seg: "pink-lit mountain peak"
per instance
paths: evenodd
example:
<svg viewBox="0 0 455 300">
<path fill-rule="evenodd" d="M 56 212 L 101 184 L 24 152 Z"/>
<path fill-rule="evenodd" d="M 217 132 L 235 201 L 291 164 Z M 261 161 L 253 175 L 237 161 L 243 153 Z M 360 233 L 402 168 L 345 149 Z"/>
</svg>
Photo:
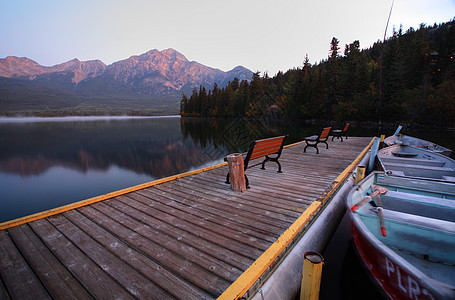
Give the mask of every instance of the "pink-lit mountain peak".
<svg viewBox="0 0 455 300">
<path fill-rule="evenodd" d="M 101 90 L 114 87 L 118 87 L 124 90 L 128 89 L 136 93 L 156 95 L 167 95 L 171 94 L 178 95 L 183 91 L 189 91 L 202 85 L 210 88 L 216 82 L 220 88 L 236 77 L 240 80 L 251 80 L 252 72 L 244 67 L 237 67 L 227 73 L 218 69 L 209 67 L 195 61 L 189 61 L 184 55 L 173 49 L 169 48 L 161 51 L 154 49 L 140 55 L 131 56 L 127 59 L 115 62 L 107 66 L 99 60 L 87 61 L 80 61 L 76 59 L 50 67 L 46 67 L 26 58 L 10 58 L 0 59 L 0 76 L 11 78 L 18 78 L 32 80 L 38 79 L 49 82 L 57 81 L 75 85 L 82 83 L 88 83 L 92 80 L 97 80 L 96 86 Z M 71 78 L 69 83 L 67 78 Z"/>
</svg>

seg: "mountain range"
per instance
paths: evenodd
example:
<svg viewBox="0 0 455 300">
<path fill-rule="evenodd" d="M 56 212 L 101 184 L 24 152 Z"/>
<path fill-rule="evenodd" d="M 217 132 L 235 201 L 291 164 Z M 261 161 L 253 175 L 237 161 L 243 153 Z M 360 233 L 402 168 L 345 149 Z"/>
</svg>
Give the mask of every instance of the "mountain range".
<svg viewBox="0 0 455 300">
<path fill-rule="evenodd" d="M 25 109 L 31 109 L 40 110 L 51 107 L 55 109 L 89 107 L 93 109 L 98 107 L 97 102 L 105 108 L 109 106 L 109 99 L 114 99 L 113 107 L 118 109 L 126 101 L 125 105 L 132 103 L 146 105 L 148 100 L 152 106 L 159 99 L 161 104 L 168 102 L 174 105 L 180 100 L 182 93 L 188 94 L 202 86 L 211 89 L 215 83 L 221 88 L 236 77 L 240 80 L 252 80 L 253 72 L 241 66 L 236 67 L 228 72 L 206 66 L 200 63 L 188 60 L 184 55 L 173 49 L 167 49 L 162 51 L 154 50 L 107 65 L 100 60 L 82 61 L 75 59 L 51 67 L 43 66 L 32 60 L 24 57 L 9 56 L 0 60 L 0 113 Z"/>
</svg>

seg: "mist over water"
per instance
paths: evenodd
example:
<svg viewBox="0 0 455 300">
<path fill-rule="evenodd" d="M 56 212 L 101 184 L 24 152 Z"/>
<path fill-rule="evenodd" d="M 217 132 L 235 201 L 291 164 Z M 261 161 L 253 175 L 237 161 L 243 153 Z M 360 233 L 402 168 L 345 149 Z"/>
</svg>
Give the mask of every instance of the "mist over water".
<svg viewBox="0 0 455 300">
<path fill-rule="evenodd" d="M 148 117 L 142 116 L 68 116 L 66 117 L 0 117 L 0 123 L 24 123 L 47 122 L 78 122 L 101 121 L 113 121 L 124 120 L 145 119 L 180 118 L 180 116 L 152 116 Z"/>
</svg>

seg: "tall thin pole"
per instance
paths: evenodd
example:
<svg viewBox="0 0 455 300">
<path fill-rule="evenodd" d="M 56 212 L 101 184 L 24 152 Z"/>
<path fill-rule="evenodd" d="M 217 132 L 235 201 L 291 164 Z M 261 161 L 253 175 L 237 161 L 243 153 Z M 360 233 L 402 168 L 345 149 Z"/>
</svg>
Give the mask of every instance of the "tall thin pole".
<svg viewBox="0 0 455 300">
<path fill-rule="evenodd" d="M 387 30 L 389 22 L 391 16 L 392 10 L 394 4 L 394 0 L 393 0 L 391 6 L 387 22 L 384 34 L 383 41 L 385 41 L 386 35 Z"/>
<path fill-rule="evenodd" d="M 394 4 L 394 0 L 393 0 L 391 6 L 389 13 L 383 38 L 383 44 L 380 59 L 380 67 L 379 90 L 379 102 L 376 108 L 377 112 L 379 125 L 381 122 L 380 107 L 383 99 L 382 80 L 383 58 L 383 55 L 385 44 L 386 35 L 391 15 L 393 6 Z"/>
</svg>

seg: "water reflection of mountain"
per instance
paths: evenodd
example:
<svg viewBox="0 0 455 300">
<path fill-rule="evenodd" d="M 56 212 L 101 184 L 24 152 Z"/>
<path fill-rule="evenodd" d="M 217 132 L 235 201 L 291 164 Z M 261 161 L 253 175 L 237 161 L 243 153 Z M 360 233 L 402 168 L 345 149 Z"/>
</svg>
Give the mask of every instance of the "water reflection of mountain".
<svg viewBox="0 0 455 300">
<path fill-rule="evenodd" d="M 2 145 L 0 152 L 0 171 L 19 174 L 23 176 L 41 174 L 51 167 L 60 165 L 85 172 L 90 169 L 105 170 L 114 165 L 141 173 L 149 174 L 154 177 L 162 177 L 188 170 L 213 159 L 213 153 L 208 153 L 206 149 L 211 147 L 210 143 L 204 146 L 182 137 L 179 118 L 161 118 L 159 119 L 146 119 L 114 121 L 68 122 L 13 123 L 0 124 L 0 141 Z"/>
</svg>

